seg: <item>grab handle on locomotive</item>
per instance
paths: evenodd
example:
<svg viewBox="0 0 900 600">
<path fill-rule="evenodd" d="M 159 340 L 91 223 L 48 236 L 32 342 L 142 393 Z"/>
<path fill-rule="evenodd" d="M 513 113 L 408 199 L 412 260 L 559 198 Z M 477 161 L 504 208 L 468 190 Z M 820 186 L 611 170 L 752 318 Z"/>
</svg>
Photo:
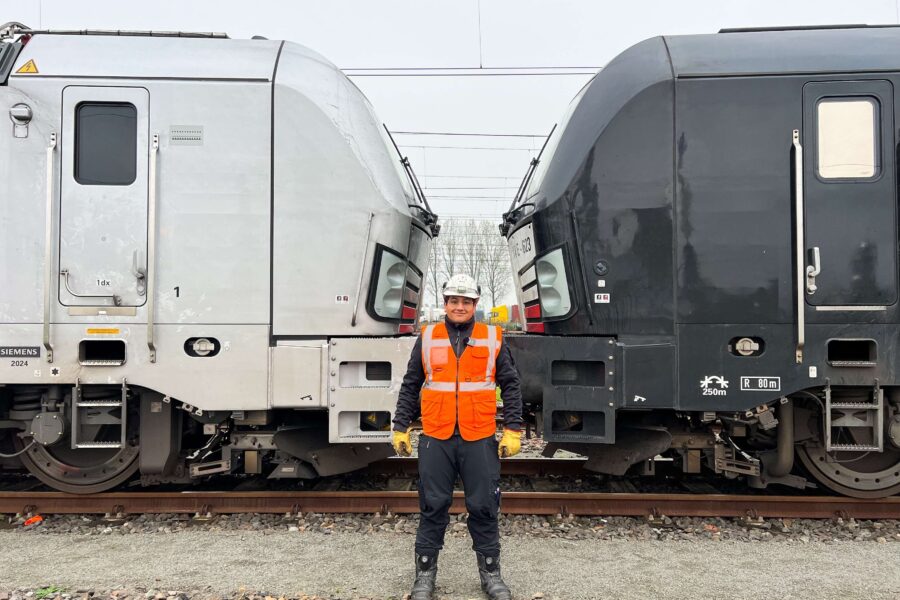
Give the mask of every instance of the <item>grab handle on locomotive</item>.
<svg viewBox="0 0 900 600">
<path fill-rule="evenodd" d="M 147 312 L 147 344 L 149 352 L 149 359 L 151 363 L 156 363 L 157 350 L 155 346 L 154 323 L 155 297 L 155 267 L 157 223 L 157 179 L 158 157 L 160 142 L 158 133 L 154 133 L 152 137 L 149 160 L 148 191 L 148 242 L 147 259 L 145 275 L 145 292 L 147 296 L 146 308 Z"/>
<path fill-rule="evenodd" d="M 819 247 L 814 247 L 809 250 L 809 254 L 811 259 L 811 264 L 806 266 L 806 287 L 807 293 L 811 295 L 817 291 L 816 278 L 821 273 L 820 252 Z"/>
<path fill-rule="evenodd" d="M 138 261 L 139 263 L 138 257 L 139 251 L 135 250 L 133 253 L 132 272 L 137 281 L 137 292 L 139 296 L 144 296 L 146 292 L 146 268 L 139 266 Z"/>
<path fill-rule="evenodd" d="M 113 306 L 121 306 L 121 297 L 116 294 L 81 294 L 72 289 L 70 282 L 70 271 L 67 269 L 62 269 L 59 274 L 63 279 L 64 286 L 68 294 L 75 298 L 86 299 L 102 299 L 111 300 Z"/>
<path fill-rule="evenodd" d="M 797 335 L 795 353 L 796 364 L 802 363 L 805 343 L 805 299 L 803 291 L 804 267 L 805 263 L 803 250 L 805 247 L 804 230 L 803 165 L 803 150 L 800 140 L 800 132 L 795 128 L 792 132 L 792 141 L 794 161 L 794 189 L 795 231 L 796 298 L 796 331 Z"/>
<path fill-rule="evenodd" d="M 47 363 L 53 363 L 53 349 L 50 337 L 51 305 L 51 292 L 53 261 L 53 241 L 52 237 L 53 229 L 53 206 L 54 194 L 53 187 L 55 160 L 57 145 L 57 132 L 50 132 L 50 140 L 47 149 L 47 164 L 45 220 L 45 235 L 43 303 L 43 345 L 46 351 Z"/>
</svg>

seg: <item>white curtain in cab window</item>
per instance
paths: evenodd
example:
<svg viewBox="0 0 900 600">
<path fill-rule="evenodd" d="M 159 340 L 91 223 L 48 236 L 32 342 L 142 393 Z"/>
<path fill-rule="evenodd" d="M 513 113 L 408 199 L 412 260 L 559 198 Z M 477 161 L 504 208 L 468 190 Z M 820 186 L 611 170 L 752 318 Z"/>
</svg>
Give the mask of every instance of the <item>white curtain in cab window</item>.
<svg viewBox="0 0 900 600">
<path fill-rule="evenodd" d="M 859 99 L 822 100 L 817 106 L 818 138 L 818 174 L 825 179 L 872 178 L 879 172 L 877 145 L 877 104 L 873 98 Z"/>
</svg>

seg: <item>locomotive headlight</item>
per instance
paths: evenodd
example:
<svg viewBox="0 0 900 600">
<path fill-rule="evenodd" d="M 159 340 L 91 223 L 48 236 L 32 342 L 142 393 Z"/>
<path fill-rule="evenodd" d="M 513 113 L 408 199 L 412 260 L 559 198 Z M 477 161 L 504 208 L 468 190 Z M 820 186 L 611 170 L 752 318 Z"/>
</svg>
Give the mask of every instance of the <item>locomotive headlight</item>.
<svg viewBox="0 0 900 600">
<path fill-rule="evenodd" d="M 386 318 L 400 318 L 402 309 L 403 291 L 407 268 L 406 260 L 389 252 L 382 252 L 376 290 L 374 298 L 374 310 L 380 316 Z"/>
<path fill-rule="evenodd" d="M 537 259 L 535 265 L 538 288 L 543 317 L 556 317 L 563 316 L 569 313 L 571 309 L 571 303 L 562 247 L 559 248 Z"/>
</svg>

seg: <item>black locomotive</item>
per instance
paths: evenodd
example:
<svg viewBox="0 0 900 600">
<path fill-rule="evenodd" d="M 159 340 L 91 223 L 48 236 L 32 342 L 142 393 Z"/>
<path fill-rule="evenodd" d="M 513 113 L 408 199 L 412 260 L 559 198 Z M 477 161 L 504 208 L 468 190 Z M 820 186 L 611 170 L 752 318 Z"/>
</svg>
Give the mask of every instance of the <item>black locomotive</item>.
<svg viewBox="0 0 900 600">
<path fill-rule="evenodd" d="M 508 338 L 523 376 L 526 399 L 536 408 L 538 424 L 549 443 L 589 455 L 589 468 L 608 473 L 654 468 L 660 455 L 691 473 L 708 468 L 729 477 L 746 476 L 752 485 L 822 486 L 855 497 L 883 497 L 900 492 L 900 307 L 898 303 L 897 118 L 896 86 L 900 86 L 900 27 L 844 27 L 723 31 L 714 35 L 656 37 L 637 44 L 614 59 L 582 89 L 530 172 L 500 229 L 509 240 L 517 288 L 529 335 Z"/>
</svg>

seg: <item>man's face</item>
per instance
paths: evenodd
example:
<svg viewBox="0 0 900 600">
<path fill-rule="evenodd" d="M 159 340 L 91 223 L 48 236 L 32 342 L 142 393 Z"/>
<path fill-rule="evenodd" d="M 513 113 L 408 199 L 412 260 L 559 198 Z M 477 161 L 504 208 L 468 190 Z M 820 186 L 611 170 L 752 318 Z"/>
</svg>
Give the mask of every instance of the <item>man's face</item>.
<svg viewBox="0 0 900 600">
<path fill-rule="evenodd" d="M 450 296 L 445 298 L 445 312 L 450 321 L 454 323 L 464 323 L 470 320 L 474 317 L 477 300 L 460 296 Z"/>
</svg>

